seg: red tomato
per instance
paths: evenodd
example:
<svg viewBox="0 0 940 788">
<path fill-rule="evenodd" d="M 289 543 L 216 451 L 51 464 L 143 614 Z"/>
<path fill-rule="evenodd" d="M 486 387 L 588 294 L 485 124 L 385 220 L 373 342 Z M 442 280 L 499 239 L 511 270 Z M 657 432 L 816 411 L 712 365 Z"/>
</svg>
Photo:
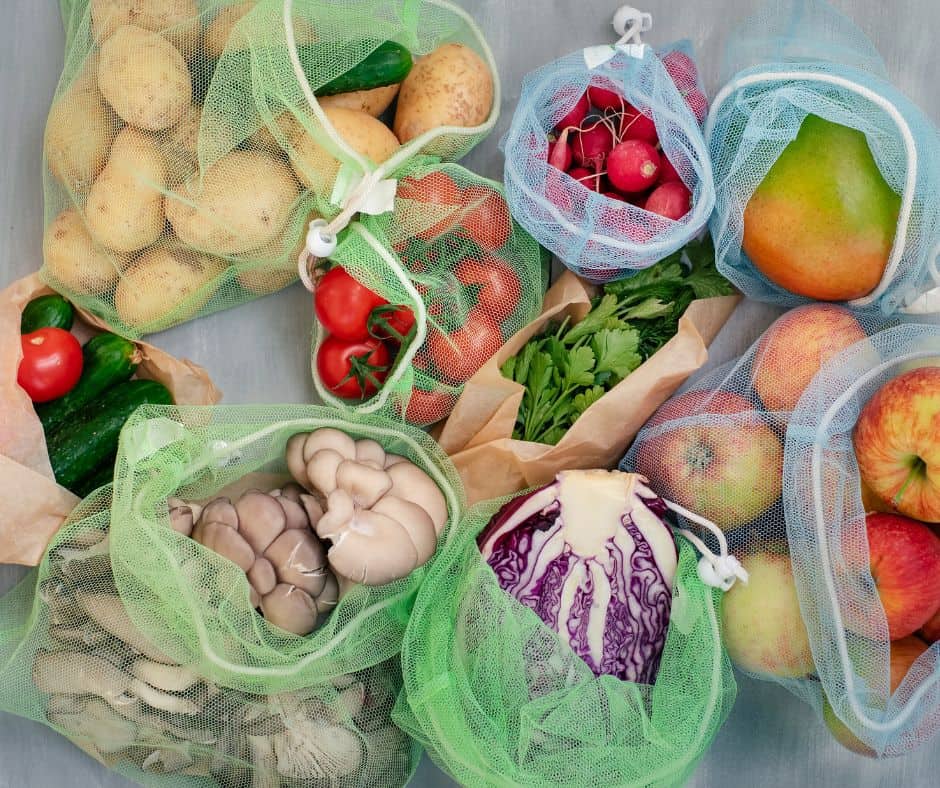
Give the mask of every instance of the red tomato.
<svg viewBox="0 0 940 788">
<path fill-rule="evenodd" d="M 500 194 L 488 187 L 480 185 L 471 185 L 462 191 L 462 200 L 466 206 L 461 223 L 466 230 L 471 240 L 475 241 L 484 251 L 495 251 L 503 247 L 508 240 L 511 232 L 511 218 L 507 204 Z"/>
<path fill-rule="evenodd" d="M 452 406 L 453 397 L 445 392 L 426 391 L 418 388 L 414 388 L 405 411 L 405 419 L 413 424 L 424 425 L 429 425 L 437 422 L 447 416 Z"/>
<path fill-rule="evenodd" d="M 369 319 L 368 323 L 371 336 L 384 340 L 392 340 L 400 343 L 405 341 L 411 333 L 415 324 L 415 315 L 407 305 L 384 305 L 374 309 Z"/>
<path fill-rule="evenodd" d="M 431 357 L 442 376 L 456 383 L 464 382 L 472 376 L 499 348 L 503 340 L 498 324 L 486 313 L 476 309 L 470 313 L 464 326 L 451 334 L 445 334 L 435 331 L 429 338 L 429 350 Z"/>
<path fill-rule="evenodd" d="M 22 336 L 21 343 L 23 357 L 18 369 L 17 382 L 27 393 L 33 402 L 40 403 L 56 399 L 68 393 L 77 383 L 81 375 L 83 364 L 82 348 L 77 339 L 68 331 L 58 328 L 46 327 Z"/>
<path fill-rule="evenodd" d="M 476 299 L 478 308 L 497 321 L 503 320 L 515 311 L 521 295 L 520 283 L 516 273 L 498 258 L 485 258 L 482 262 L 468 257 L 459 262 L 455 268 L 455 274 L 462 285 L 477 286 Z"/>
<path fill-rule="evenodd" d="M 387 376 L 390 358 L 387 348 L 380 340 L 371 337 L 361 341 L 344 341 L 334 336 L 328 336 L 320 346 L 316 360 L 318 374 L 328 389 L 337 396 L 346 399 L 361 399 L 375 393 Z"/>
<path fill-rule="evenodd" d="M 460 221 L 459 212 L 456 208 L 462 202 L 459 189 L 453 179 L 443 171 L 434 171 L 420 178 L 405 178 L 398 182 L 397 198 L 412 200 L 421 203 L 444 207 L 455 206 L 455 210 L 430 227 L 417 233 L 417 237 L 427 241 L 444 234 L 455 226 Z"/>
<path fill-rule="evenodd" d="M 314 302 L 317 319 L 329 333 L 340 339 L 351 341 L 369 339 L 368 319 L 374 308 L 388 303 L 384 299 L 360 283 L 340 267 L 334 267 L 318 281 L 314 295 Z"/>
</svg>

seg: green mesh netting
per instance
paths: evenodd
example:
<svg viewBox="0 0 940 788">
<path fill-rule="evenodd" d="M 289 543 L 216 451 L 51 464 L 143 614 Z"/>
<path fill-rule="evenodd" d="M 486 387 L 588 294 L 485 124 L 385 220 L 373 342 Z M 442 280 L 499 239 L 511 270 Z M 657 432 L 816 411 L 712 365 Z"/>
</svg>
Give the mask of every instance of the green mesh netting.
<svg viewBox="0 0 940 788">
<path fill-rule="evenodd" d="M 439 540 L 446 544 L 463 506 L 463 493 L 455 471 L 441 449 L 423 432 L 374 417 L 339 414 L 325 408 L 305 406 L 250 407 L 145 407 L 138 410 L 123 429 L 115 471 L 111 532 L 111 556 L 115 582 L 127 611 L 137 626 L 175 660 L 192 666 L 209 679 L 246 692 L 290 692 L 321 680 L 377 665 L 398 653 L 413 601 L 427 568 L 419 568 L 405 578 L 382 586 L 352 586 L 321 627 L 306 637 L 295 636 L 269 624 L 252 609 L 245 573 L 236 565 L 169 527 L 167 496 L 202 501 L 252 471 L 286 473 L 285 444 L 292 435 L 324 427 L 340 429 L 355 438 L 374 438 L 389 452 L 405 456 L 430 475 L 445 495 L 450 515 Z"/>
<path fill-rule="evenodd" d="M 531 609 L 504 593 L 476 546 L 476 536 L 506 499 L 474 507 L 460 525 L 458 535 L 436 561 L 420 591 L 402 648 L 403 690 L 392 718 L 426 747 L 433 760 L 462 784 L 476 786 L 622 786 L 679 785 L 688 777 L 730 710 L 736 691 L 730 664 L 719 639 L 718 591 L 703 585 L 697 575 L 696 556 L 690 545 L 680 538 L 680 559 L 666 644 L 655 685 L 641 685 L 596 675 Z"/>
<path fill-rule="evenodd" d="M 331 259 L 358 280 L 391 303 L 407 305 L 416 317 L 416 334 L 412 342 L 396 354 L 390 374 L 377 394 L 365 401 L 342 399 L 332 393 L 317 372 L 317 351 L 328 334 L 318 322 L 315 326 L 312 370 L 318 394 L 325 403 L 365 413 L 382 412 L 418 425 L 433 424 L 450 413 L 465 383 L 509 338 L 539 314 L 546 284 L 539 244 L 511 218 L 501 186 L 453 164 L 439 164 L 427 158 L 414 161 L 400 176 L 395 212 L 363 219 L 349 226 Z"/>
<path fill-rule="evenodd" d="M 105 486 L 84 501 L 52 542 L 42 563 L 0 601 L 0 709 L 49 725 L 109 767 L 142 784 L 176 788 L 232 788 L 330 786 L 346 788 L 396 788 L 408 782 L 421 752 L 389 719 L 401 679 L 395 660 L 353 673 L 319 677 L 292 691 L 258 695 L 216 682 L 192 663 L 181 664 L 166 653 L 174 637 L 152 630 L 149 638 L 138 628 L 118 586 L 117 556 L 110 512 L 112 489 Z"/>
<path fill-rule="evenodd" d="M 477 26 L 462 10 L 442 0 L 359 0 L 342 3 L 295 0 L 291 19 L 295 42 L 309 89 L 313 92 L 360 62 L 387 40 L 398 42 L 418 58 L 445 44 L 462 44 L 474 52 L 493 79 L 490 114 L 476 126 L 436 126 L 400 145 L 388 125 L 335 105 L 352 94 L 309 103 L 292 66 L 284 21 L 284 0 L 233 2 L 226 0 L 62 0 L 67 36 L 65 66 L 46 126 L 44 188 L 45 203 L 44 280 L 126 336 L 136 337 L 273 292 L 293 283 L 307 223 L 313 216 L 336 217 L 351 185 L 378 165 L 369 157 L 388 157 L 384 164 L 392 178 L 419 153 L 450 161 L 464 155 L 493 128 L 500 101 L 494 60 Z M 367 126 L 385 146 L 364 146 L 353 141 Z"/>
</svg>

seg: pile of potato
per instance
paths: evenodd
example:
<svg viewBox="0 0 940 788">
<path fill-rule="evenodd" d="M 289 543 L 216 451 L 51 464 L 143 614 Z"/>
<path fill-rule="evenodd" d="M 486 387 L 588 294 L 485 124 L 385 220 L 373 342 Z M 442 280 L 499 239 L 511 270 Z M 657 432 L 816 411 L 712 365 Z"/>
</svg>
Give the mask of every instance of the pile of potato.
<svg viewBox="0 0 940 788">
<path fill-rule="evenodd" d="M 271 292 L 290 283 L 303 234 L 296 218 L 308 211 L 310 190 L 328 197 L 340 165 L 312 112 L 300 119 L 288 111 L 277 117 L 275 134 L 265 126 L 246 140 L 235 140 L 229 123 L 206 112 L 194 97 L 198 70 L 221 56 L 236 22 L 256 4 L 250 1 L 225 7 L 207 21 L 194 0 L 89 0 L 94 44 L 77 76 L 55 101 L 46 124 L 45 153 L 48 170 L 67 193 L 69 206 L 49 223 L 44 240 L 45 269 L 60 287 L 76 297 L 89 296 L 112 303 L 118 320 L 133 331 L 152 332 L 192 317 L 209 301 L 231 266 L 240 286 L 252 294 Z M 356 151 L 376 163 L 386 161 L 408 143 L 435 127 L 476 127 L 488 120 L 493 106 L 493 78 L 482 58 L 462 44 L 445 44 L 418 61 L 402 84 L 324 97 L 319 102 L 334 132 Z M 317 41 L 311 25 L 296 22 L 298 43 Z M 214 154 L 200 168 L 198 142 L 209 138 Z M 379 119 L 398 97 L 391 128 Z"/>
</svg>

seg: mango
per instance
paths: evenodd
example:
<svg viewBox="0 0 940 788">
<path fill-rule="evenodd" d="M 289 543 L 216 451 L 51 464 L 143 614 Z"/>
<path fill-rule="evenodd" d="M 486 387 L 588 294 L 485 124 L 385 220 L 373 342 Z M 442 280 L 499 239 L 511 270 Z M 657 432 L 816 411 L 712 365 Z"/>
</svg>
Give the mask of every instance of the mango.
<svg viewBox="0 0 940 788">
<path fill-rule="evenodd" d="M 901 200 L 881 175 L 863 132 L 808 114 L 796 137 L 784 150 L 749 200 L 744 215 L 743 249 L 755 266 L 770 280 L 793 293 L 820 301 L 842 301 L 862 297 L 874 290 L 882 278 L 894 242 Z"/>
</svg>

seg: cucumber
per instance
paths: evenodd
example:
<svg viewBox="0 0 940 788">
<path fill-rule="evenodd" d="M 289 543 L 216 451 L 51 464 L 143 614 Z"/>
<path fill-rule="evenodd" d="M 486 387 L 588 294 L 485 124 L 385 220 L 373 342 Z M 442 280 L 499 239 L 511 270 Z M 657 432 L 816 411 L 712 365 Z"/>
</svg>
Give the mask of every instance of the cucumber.
<svg viewBox="0 0 940 788">
<path fill-rule="evenodd" d="M 72 492 L 81 498 L 84 498 L 99 488 L 113 482 L 114 466 L 116 455 L 112 455 L 90 476 L 80 482 Z"/>
<path fill-rule="evenodd" d="M 60 328 L 67 331 L 71 329 L 74 319 L 74 310 L 71 304 L 59 294 L 50 294 L 37 297 L 26 304 L 21 316 L 21 334 L 28 334 L 45 327 L 51 327 Z"/>
<path fill-rule="evenodd" d="M 71 391 L 52 402 L 36 405 L 35 409 L 47 436 L 63 424 L 74 414 L 91 403 L 103 392 L 115 385 L 129 379 L 137 368 L 139 361 L 137 348 L 131 341 L 110 333 L 102 333 L 89 340 L 83 348 L 83 369 L 79 381 Z"/>
<path fill-rule="evenodd" d="M 317 96 L 326 96 L 353 91 L 368 90 L 398 83 L 405 79 L 412 68 L 413 62 L 411 54 L 408 49 L 393 41 L 385 41 L 374 50 L 363 60 L 346 72 L 338 76 L 315 91 Z M 305 53 L 309 56 L 316 45 L 298 47 L 301 64 L 305 64 Z"/>
<path fill-rule="evenodd" d="M 118 384 L 106 392 L 84 411 L 47 436 L 47 446 L 53 471 L 57 482 L 68 489 L 75 491 L 99 471 L 102 465 L 115 454 L 121 429 L 137 408 L 144 404 L 173 404 L 170 392 L 160 383 L 147 380 L 132 380 Z"/>
</svg>

